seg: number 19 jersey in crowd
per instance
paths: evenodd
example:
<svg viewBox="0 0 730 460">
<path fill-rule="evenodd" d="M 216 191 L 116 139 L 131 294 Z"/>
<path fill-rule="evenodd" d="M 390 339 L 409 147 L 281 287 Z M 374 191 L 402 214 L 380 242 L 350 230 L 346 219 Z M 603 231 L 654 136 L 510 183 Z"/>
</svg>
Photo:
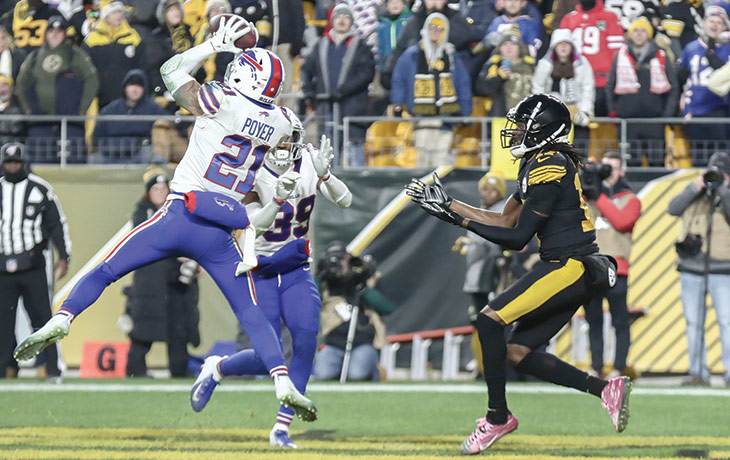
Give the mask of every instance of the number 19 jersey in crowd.
<svg viewBox="0 0 730 460">
<path fill-rule="evenodd" d="M 294 163 L 294 170 L 300 173 L 301 177 L 291 195 L 282 205 L 270 230 L 257 238 L 255 244 L 257 254 L 270 256 L 288 243 L 298 238 L 306 238 L 309 228 L 309 220 L 314 206 L 317 189 L 318 179 L 309 153 L 305 151 L 299 160 Z M 274 197 L 277 180 L 280 174 L 264 163 L 263 167 L 257 178 L 254 188 L 260 198 L 261 203 L 269 203 Z"/>
<path fill-rule="evenodd" d="M 170 185 L 171 190 L 182 193 L 193 191 L 210 191 L 222 193 L 239 200 L 249 193 L 253 186 L 254 180 L 267 152 L 285 138 L 291 135 L 292 130 L 291 123 L 284 112 L 277 106 L 260 104 L 248 98 L 236 90 L 220 82 L 213 81 L 203 84 L 198 91 L 198 101 L 204 113 L 197 117 L 185 155 L 176 169 Z"/>
</svg>

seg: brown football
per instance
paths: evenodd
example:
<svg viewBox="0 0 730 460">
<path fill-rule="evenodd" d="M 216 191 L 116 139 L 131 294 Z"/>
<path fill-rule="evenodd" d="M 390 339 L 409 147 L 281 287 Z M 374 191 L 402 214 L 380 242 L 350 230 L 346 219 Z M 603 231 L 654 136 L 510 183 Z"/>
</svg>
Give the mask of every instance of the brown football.
<svg viewBox="0 0 730 460">
<path fill-rule="evenodd" d="M 234 43 L 236 47 L 243 50 L 255 47 L 256 46 L 257 36 L 254 29 L 255 25 L 250 24 L 252 30 L 237 39 Z M 210 33 L 212 34 L 218 30 L 220 23 L 223 18 L 226 18 L 227 23 L 230 19 L 228 18 L 238 18 L 240 23 L 239 28 L 243 28 L 249 23 L 238 15 L 225 13 L 213 17 L 210 21 Z"/>
</svg>

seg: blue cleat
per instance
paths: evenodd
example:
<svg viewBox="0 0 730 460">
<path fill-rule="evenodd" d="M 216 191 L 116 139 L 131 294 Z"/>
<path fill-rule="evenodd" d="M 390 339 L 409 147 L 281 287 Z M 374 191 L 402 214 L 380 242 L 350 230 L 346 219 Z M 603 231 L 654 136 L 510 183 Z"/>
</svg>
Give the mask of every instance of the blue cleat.
<svg viewBox="0 0 730 460">
<path fill-rule="evenodd" d="M 225 357 L 211 356 L 205 360 L 200 373 L 193 385 L 190 396 L 191 405 L 194 411 L 199 412 L 203 410 L 212 396 L 214 390 L 222 378 L 218 369 L 218 364 Z"/>
<path fill-rule="evenodd" d="M 285 448 L 297 448 L 296 444 L 292 442 L 287 431 L 281 430 L 272 430 L 270 434 L 270 445 Z"/>
</svg>

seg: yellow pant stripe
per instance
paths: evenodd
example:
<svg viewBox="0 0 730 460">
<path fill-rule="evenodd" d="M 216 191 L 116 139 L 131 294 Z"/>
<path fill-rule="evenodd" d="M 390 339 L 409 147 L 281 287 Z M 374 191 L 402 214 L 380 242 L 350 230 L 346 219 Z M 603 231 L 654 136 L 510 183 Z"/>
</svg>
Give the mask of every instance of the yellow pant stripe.
<svg viewBox="0 0 730 460">
<path fill-rule="evenodd" d="M 495 312 L 508 324 L 509 324 L 543 305 L 547 301 L 564 289 L 577 281 L 583 274 L 585 270 L 583 264 L 579 261 L 575 259 L 569 259 L 564 266 L 549 273 L 537 281 L 524 292 L 511 301 L 501 309 Z"/>
</svg>

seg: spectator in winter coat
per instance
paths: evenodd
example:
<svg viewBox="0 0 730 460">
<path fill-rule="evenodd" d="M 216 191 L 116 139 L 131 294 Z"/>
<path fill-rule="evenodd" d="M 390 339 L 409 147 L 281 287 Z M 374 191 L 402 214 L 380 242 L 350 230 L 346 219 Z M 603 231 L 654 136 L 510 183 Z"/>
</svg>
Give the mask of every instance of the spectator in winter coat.
<svg viewBox="0 0 730 460">
<path fill-rule="evenodd" d="M 12 29 L 15 40 L 14 45 L 17 49 L 21 49 L 28 53 L 40 47 L 45 42 L 45 34 L 49 19 L 54 16 L 61 16 L 61 13 L 55 8 L 47 4 L 42 0 L 19 0 L 14 7 L 12 14 Z M 68 24 L 64 23 L 67 28 Z"/>
<path fill-rule="evenodd" d="M 489 34 L 494 34 L 499 37 L 506 29 L 512 29 L 514 25 L 517 25 L 521 33 L 521 40 L 527 45 L 530 56 L 535 57 L 542 44 L 543 36 L 543 27 L 540 20 L 521 13 L 527 4 L 527 0 L 503 0 L 504 13 L 496 18 L 489 26 L 485 40 L 490 41 Z M 490 39 L 495 42 L 495 37 Z"/>
<path fill-rule="evenodd" d="M 201 273 L 195 261 L 171 258 L 159 261 L 134 271 L 132 285 L 124 290 L 128 297 L 126 311 L 132 325 L 126 328 L 131 341 L 128 357 L 126 372 L 129 377 L 147 377 L 145 357 L 154 342 L 166 342 L 170 372 L 173 377 L 186 377 L 188 359 L 187 344 L 199 345 L 200 339 L 198 328 L 199 317 L 198 304 L 198 285 L 197 280 Z M 148 219 L 163 205 L 169 192 L 168 180 L 165 175 L 153 170 L 145 174 L 145 186 L 146 192 L 137 203 L 132 218 L 132 223 L 136 226 Z"/>
<path fill-rule="evenodd" d="M 396 46 L 397 40 L 407 21 L 412 15 L 410 10 L 407 5 L 405 0 L 386 0 L 384 14 L 380 16 L 377 29 L 378 47 L 378 68 L 382 69 L 393 50 Z"/>
<path fill-rule="evenodd" d="M 71 115 L 82 115 L 86 113 L 98 90 L 99 82 L 97 71 L 91 59 L 83 49 L 73 47 L 71 41 L 66 39 L 66 22 L 60 15 L 49 18 L 45 34 L 45 41 L 41 47 L 31 52 L 22 64 L 17 81 L 17 93 L 19 104 L 25 114 Z M 56 161 L 58 151 L 56 142 L 60 135 L 60 123 L 35 123 L 28 127 L 29 140 L 27 144 L 29 156 L 35 160 L 42 159 Z M 84 126 L 69 122 L 67 134 L 72 139 L 71 154 L 79 159 L 83 148 Z"/>
<path fill-rule="evenodd" d="M 381 75 L 381 82 L 384 88 L 390 89 L 393 70 L 401 54 L 408 48 L 419 43 L 421 39 L 421 32 L 427 17 L 434 12 L 442 13 L 448 19 L 450 26 L 448 42 L 452 44 L 457 52 L 463 51 L 468 52 L 471 42 L 471 26 L 461 14 L 447 5 L 447 0 L 423 0 L 419 8 L 413 10 L 413 15 L 408 20 L 403 30 L 399 36 L 395 48 L 386 62 Z"/>
<path fill-rule="evenodd" d="M 675 0 L 661 2 L 660 11 L 659 15 L 661 28 L 671 41 L 671 48 L 675 56 L 680 56 L 683 49 L 691 42 L 698 38 L 698 32 L 702 30 L 705 13 L 704 9 L 703 2 L 698 0 Z"/>
<path fill-rule="evenodd" d="M 339 113 L 339 118 L 334 121 L 342 124 L 342 118 L 348 116 L 367 115 L 369 102 L 368 85 L 373 81 L 375 64 L 373 55 L 368 46 L 357 36 L 352 28 L 353 20 L 352 13 L 346 4 L 340 3 L 334 9 L 331 16 L 332 29 L 320 38 L 312 52 L 306 57 L 300 73 L 305 102 L 309 110 L 315 109 L 320 121 L 319 132 L 325 133 L 323 123 L 325 119 L 332 120 L 336 109 Z M 366 127 L 351 124 L 351 140 L 363 140 Z M 352 156 L 358 164 L 364 163 L 364 158 Z"/>
<path fill-rule="evenodd" d="M 535 60 L 527 54 L 526 47 L 521 41 L 519 30 L 513 28 L 504 31 L 502 39 L 496 52 L 484 65 L 474 85 L 475 95 L 492 98 L 492 106 L 489 116 L 504 116 L 510 108 L 514 107 L 521 100 L 531 94 Z"/>
<path fill-rule="evenodd" d="M 426 20 L 423 27 L 421 43 L 408 48 L 399 58 L 393 73 L 393 84 L 390 96 L 396 116 L 406 111 L 411 115 L 424 117 L 415 125 L 414 140 L 415 146 L 418 153 L 417 166 L 434 166 L 454 164 L 450 149 L 453 136 L 450 123 L 443 123 L 439 120 L 427 118 L 438 116 L 468 116 L 471 112 L 471 83 L 467 69 L 448 40 L 449 32 L 449 21 L 442 13 L 432 13 Z"/>
<path fill-rule="evenodd" d="M 9 76 L 16 80 L 22 63 L 26 56 L 25 51 L 16 48 L 13 43 L 13 37 L 6 24 L 0 21 L 0 74 Z"/>
<path fill-rule="evenodd" d="M 683 111 L 685 118 L 728 117 L 728 98 L 722 98 L 711 92 L 706 83 L 713 71 L 722 67 L 730 57 L 730 43 L 719 44 L 718 40 L 730 30 L 730 22 L 726 8 L 720 2 L 706 8 L 703 32 L 700 38 L 688 44 L 684 49 L 678 62 L 677 73 L 679 82 L 686 89 L 680 99 L 680 107 Z M 705 164 L 711 152 L 728 150 L 728 127 L 726 123 L 719 124 L 687 124 L 684 130 L 690 140 L 695 164 Z"/>
<path fill-rule="evenodd" d="M 162 64 L 175 54 L 181 53 L 191 48 L 194 42 L 188 27 L 183 21 L 183 7 L 180 0 L 160 0 L 156 14 L 159 25 L 150 34 L 146 47 L 146 72 L 150 81 L 150 88 L 155 98 L 155 102 L 164 107 L 168 108 L 168 112 L 174 113 L 177 107 L 172 101 L 172 97 L 165 97 L 166 88 L 163 82 L 159 70 Z M 196 77 L 200 78 L 204 77 L 204 70 L 201 69 Z"/>
<path fill-rule="evenodd" d="M 559 28 L 571 30 L 576 50 L 589 61 L 594 72 L 595 77 L 596 97 L 594 109 L 596 116 L 602 117 L 607 115 L 609 111 L 606 106 L 606 98 L 600 95 L 604 90 L 613 57 L 618 50 L 623 44 L 623 37 L 624 31 L 620 24 L 617 16 L 612 12 L 604 8 L 604 2 L 600 0 L 580 0 L 574 11 L 568 14 L 561 20 Z"/>
<path fill-rule="evenodd" d="M 611 317 L 616 336 L 616 349 L 613 370 L 607 375 L 611 378 L 622 374 L 625 369 L 630 343 L 629 317 L 627 303 L 627 284 L 633 227 L 641 214 L 641 203 L 630 189 L 624 177 L 625 173 L 621 156 L 618 152 L 605 152 L 602 163 L 611 167 L 611 174 L 604 179 L 588 168 L 583 171 L 584 182 L 588 185 L 584 189 L 585 197 L 595 222 L 596 232 L 596 240 L 602 252 L 615 258 L 618 264 L 616 286 L 595 296 L 585 307 L 586 319 L 590 327 L 589 333 L 593 372 L 597 375 L 604 375 L 603 346 L 603 298 L 608 300 Z M 593 175 L 589 180 L 588 175 Z"/>
<path fill-rule="evenodd" d="M 96 125 L 94 136 L 101 161 L 110 160 L 149 160 L 150 148 L 151 131 L 154 121 L 99 121 Z M 165 110 L 153 102 L 148 95 L 148 85 L 145 73 L 139 69 L 131 69 L 125 76 L 121 86 L 122 96 L 101 109 L 98 115 L 166 115 Z"/>
<path fill-rule="evenodd" d="M 11 76 L 0 74 L 0 115 L 21 115 L 21 110 L 15 99 L 13 92 L 13 80 Z M 10 119 L 0 119 L 0 146 L 10 142 L 21 142 L 25 136 L 25 123 L 23 122 Z"/>
<path fill-rule="evenodd" d="M 575 139 L 588 139 L 589 135 L 587 126 L 594 114 L 595 82 L 593 71 L 588 60 L 577 52 L 573 43 L 570 31 L 566 29 L 557 29 L 552 33 L 550 46 L 547 53 L 538 63 L 532 80 L 532 92 L 552 94 L 562 101 L 571 111 L 575 128 Z"/>
<path fill-rule="evenodd" d="M 103 107 L 118 97 L 118 89 L 121 85 L 122 81 L 129 70 L 144 67 L 144 48 L 139 34 L 128 23 L 124 16 L 124 4 L 120 1 L 113 1 L 102 8 L 99 19 L 96 23 L 92 32 L 85 38 L 83 48 L 87 51 L 99 73 L 99 79 L 105 83 L 100 86 L 98 94 L 99 107 Z"/>
<path fill-rule="evenodd" d="M 628 31 L 629 39 L 614 56 L 606 86 L 607 105 L 610 115 L 616 115 L 621 118 L 646 118 L 673 117 L 677 109 L 680 90 L 675 70 L 665 54 L 651 38 L 653 34 L 653 29 L 647 18 L 641 17 L 632 23 Z M 664 124 L 631 124 L 627 125 L 627 136 L 631 143 L 631 152 L 634 164 L 639 164 L 638 159 L 644 154 L 651 165 L 664 165 Z"/>
<path fill-rule="evenodd" d="M 689 379 L 683 385 L 709 386 L 710 372 L 708 364 L 705 334 L 708 304 L 706 300 L 706 293 L 710 294 L 721 341 L 721 358 L 725 371 L 724 376 L 724 385 L 730 388 L 730 155 L 726 152 L 716 152 L 710 158 L 707 170 L 701 170 L 698 177 L 687 185 L 684 190 L 672 199 L 668 207 L 668 213 L 673 216 L 681 217 L 681 231 L 676 245 L 681 297 L 686 325 L 686 334 L 689 365 Z M 708 170 L 713 170 L 722 179 L 713 181 L 708 180 Z"/>
</svg>

